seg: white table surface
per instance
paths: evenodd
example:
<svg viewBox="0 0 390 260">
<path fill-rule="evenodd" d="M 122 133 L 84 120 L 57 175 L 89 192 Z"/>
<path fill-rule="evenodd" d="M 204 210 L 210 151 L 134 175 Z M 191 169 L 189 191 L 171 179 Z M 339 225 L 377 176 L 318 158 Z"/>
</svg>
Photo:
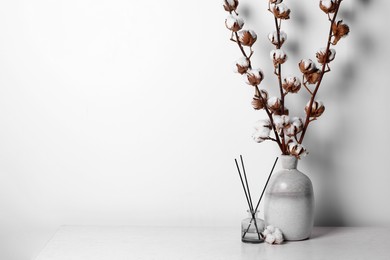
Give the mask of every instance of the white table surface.
<svg viewBox="0 0 390 260">
<path fill-rule="evenodd" d="M 240 241 L 240 230 L 236 228 L 178 228 L 127 227 L 62 226 L 55 234 L 35 260 L 147 260 L 159 259 L 174 260 L 192 260 L 196 259 L 209 260 L 249 259 L 274 260 L 281 259 L 285 260 L 306 259 L 312 260 L 323 259 L 329 260 L 333 259 L 344 260 L 350 259 L 357 260 L 361 259 L 390 260 L 390 228 L 314 228 L 311 239 L 297 242 L 290 242 L 280 245 L 270 245 L 265 243 L 257 244 L 245 244 Z"/>
</svg>

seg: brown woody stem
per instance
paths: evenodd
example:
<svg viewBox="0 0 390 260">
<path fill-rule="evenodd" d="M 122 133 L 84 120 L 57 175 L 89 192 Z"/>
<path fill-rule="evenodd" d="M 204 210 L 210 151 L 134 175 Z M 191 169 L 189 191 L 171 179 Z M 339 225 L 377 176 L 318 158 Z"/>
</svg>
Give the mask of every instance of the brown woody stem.
<svg viewBox="0 0 390 260">
<path fill-rule="evenodd" d="M 277 67 L 277 73 L 274 73 L 277 75 L 279 86 L 280 93 L 281 99 L 281 114 L 283 115 L 285 112 L 285 104 L 284 106 L 285 95 L 283 94 L 282 81 L 282 77 L 281 75 L 282 71 L 282 67 L 280 63 L 279 63 Z M 274 18 L 275 26 L 276 27 L 277 37 L 278 43 L 276 47 L 279 49 L 281 48 L 280 32 L 281 20 L 279 25 L 278 23 L 278 20 L 275 16 Z M 286 154 L 286 148 L 285 139 L 283 131 L 282 132 L 281 138 L 282 140 L 282 153 L 285 154 Z"/>
<path fill-rule="evenodd" d="M 263 139 L 268 140 L 270 140 L 276 142 L 277 142 L 277 140 L 273 138 L 269 137 Z"/>
<path fill-rule="evenodd" d="M 313 92 L 307 87 L 306 82 L 303 81 L 302 83 L 306 90 L 312 95 L 313 95 Z"/>
</svg>

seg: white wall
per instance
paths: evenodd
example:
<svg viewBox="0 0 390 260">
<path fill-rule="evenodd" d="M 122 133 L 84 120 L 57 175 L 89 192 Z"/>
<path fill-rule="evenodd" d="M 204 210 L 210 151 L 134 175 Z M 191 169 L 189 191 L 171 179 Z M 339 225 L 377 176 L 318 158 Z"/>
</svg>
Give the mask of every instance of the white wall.
<svg viewBox="0 0 390 260">
<path fill-rule="evenodd" d="M 256 144 L 251 139 L 252 123 L 265 115 L 250 108 L 252 91 L 239 76 L 231 72 L 232 62 L 240 56 L 239 49 L 229 40 L 229 33 L 224 26 L 225 13 L 219 1 L 191 1 L 58 0 L 0 1 L 0 259 L 27 259 L 36 253 L 60 224 L 97 224 L 222 226 L 237 225 L 244 216 L 245 202 L 232 159 L 243 153 L 253 187 L 253 193 L 258 194 L 278 151 L 272 143 Z M 390 195 L 387 161 L 389 117 L 387 97 L 390 93 L 387 82 L 390 39 L 384 26 L 386 10 L 390 5 L 387 1 L 343 1 L 341 16 L 351 27 L 351 35 L 338 44 L 336 59 L 319 93 L 326 106 L 326 113 L 309 128 L 305 144 L 311 154 L 300 162 L 300 168 L 312 178 L 316 192 L 318 224 L 341 225 L 367 225 L 390 224 L 390 207 L 384 202 Z M 284 71 L 298 74 L 297 63 L 302 58 L 314 58 L 315 51 L 326 44 L 327 18 L 318 8 L 318 1 L 286 1 L 292 9 L 292 20 L 283 24 L 289 38 L 285 48 L 291 57 Z M 255 48 L 254 64 L 261 67 L 267 75 L 263 86 L 276 95 L 275 80 L 268 54 L 272 47 L 265 37 L 273 28 L 271 15 L 266 10 L 266 1 L 242 0 L 239 10 L 246 18 L 246 28 L 253 28 L 259 35 Z M 286 100 L 295 114 L 301 115 L 308 96 L 303 92 Z"/>
</svg>

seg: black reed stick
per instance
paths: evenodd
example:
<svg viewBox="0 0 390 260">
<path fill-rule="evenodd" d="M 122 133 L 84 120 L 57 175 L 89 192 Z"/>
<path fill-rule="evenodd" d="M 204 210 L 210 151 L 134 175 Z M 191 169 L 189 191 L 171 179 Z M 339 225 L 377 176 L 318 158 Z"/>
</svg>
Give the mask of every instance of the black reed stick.
<svg viewBox="0 0 390 260">
<path fill-rule="evenodd" d="M 250 205 L 248 195 L 243 181 L 239 167 L 237 161 L 237 159 L 235 159 L 235 161 L 237 169 L 242 185 L 245 195 L 248 205 L 249 209 L 250 207 Z"/>
<path fill-rule="evenodd" d="M 248 205 L 250 211 L 252 216 L 252 219 L 254 219 L 254 216 L 253 207 L 251 207 L 251 204 L 249 200 L 248 194 L 245 187 L 244 182 L 242 177 L 241 172 L 238 165 L 237 159 L 235 159 L 235 161 L 238 172 L 242 185 L 245 195 Z M 257 226 L 257 224 L 255 225 L 256 229 L 259 239 L 259 240 L 261 239 L 260 236 Z M 255 222 L 256 224 L 256 221 Z M 246 232 L 245 233 L 246 235 Z"/>
<path fill-rule="evenodd" d="M 265 185 L 263 189 L 260 197 L 256 206 L 256 210 L 255 208 L 256 212 L 258 208 L 263 196 L 267 186 L 269 182 L 271 176 L 277 163 L 279 157 L 276 158 L 270 173 L 269 174 L 268 178 Z"/>
<path fill-rule="evenodd" d="M 258 234 L 259 240 L 261 239 L 258 231 L 257 222 L 255 218 L 257 216 L 255 215 L 256 211 L 254 211 L 253 204 L 251 196 L 250 189 L 248 183 L 246 172 L 242 155 L 240 155 L 240 158 L 243 171 L 246 185 L 248 193 L 250 205 L 251 212 L 252 218 L 250 222 L 251 223 L 253 219 Z M 247 233 L 246 231 L 242 237 L 243 239 L 245 236 L 246 232 Z M 249 224 L 248 229 L 250 226 Z"/>
<path fill-rule="evenodd" d="M 265 185 L 263 189 L 260 197 L 256 206 L 255 212 L 256 210 L 256 213 L 259 206 L 262 199 L 264 193 L 269 182 L 271 176 L 277 163 L 278 159 L 278 156 L 275 160 L 274 164 L 269 175 Z M 244 232 L 243 237 L 245 236 L 248 231 L 251 225 L 252 221 L 252 219 L 250 223 L 248 226 L 247 230 Z M 255 222 L 256 224 L 256 221 Z"/>
<path fill-rule="evenodd" d="M 249 187 L 246 173 L 244 164 L 243 159 L 241 154 L 240 157 L 240 158 L 243 171 L 244 177 L 249 198 L 250 206 L 253 212 L 253 205 L 250 191 Z"/>
</svg>

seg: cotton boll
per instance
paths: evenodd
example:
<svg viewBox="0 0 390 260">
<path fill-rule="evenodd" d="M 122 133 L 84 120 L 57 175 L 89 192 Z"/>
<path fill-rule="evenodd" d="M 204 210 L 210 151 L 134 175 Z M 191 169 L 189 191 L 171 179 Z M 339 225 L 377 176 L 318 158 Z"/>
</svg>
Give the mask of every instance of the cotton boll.
<svg viewBox="0 0 390 260">
<path fill-rule="evenodd" d="M 232 5 L 238 2 L 237 0 L 224 0 L 222 1 L 229 3 L 227 4 Z"/>
<path fill-rule="evenodd" d="M 281 230 L 279 228 L 275 228 L 274 231 L 275 234 L 282 234 Z"/>
<path fill-rule="evenodd" d="M 273 241 L 277 244 L 280 244 L 284 241 L 283 236 L 281 232 L 279 233 L 275 231 L 273 234 L 274 238 L 275 236 L 275 241 Z"/>
<path fill-rule="evenodd" d="M 327 8 L 329 8 L 334 4 L 335 0 L 321 0 L 320 3 L 322 5 Z"/>
<path fill-rule="evenodd" d="M 266 104 L 268 97 L 268 92 L 265 90 L 261 89 L 259 90 L 260 94 L 261 95 L 257 95 L 257 93 L 253 98 L 251 103 L 253 108 L 256 110 L 258 110 L 263 109 L 266 105 Z"/>
<path fill-rule="evenodd" d="M 271 129 L 271 125 L 269 120 L 265 119 L 264 119 L 256 122 L 254 126 L 255 130 L 256 131 L 252 134 L 252 138 L 255 140 L 253 141 L 260 143 L 264 141 L 269 137 Z"/>
<path fill-rule="evenodd" d="M 270 53 L 271 60 L 272 59 L 281 59 L 287 56 L 284 52 L 283 50 L 279 49 L 274 49 L 276 50 L 272 50 Z"/>
<path fill-rule="evenodd" d="M 256 121 L 254 125 L 254 127 L 255 131 L 259 131 L 263 129 L 264 128 L 271 129 L 271 124 L 269 119 L 262 119 L 257 121 Z"/>
<path fill-rule="evenodd" d="M 276 238 L 275 237 L 273 234 L 270 234 L 266 236 L 265 241 L 266 242 L 270 244 L 273 244 L 274 243 Z"/>
<path fill-rule="evenodd" d="M 271 225 L 268 225 L 266 229 L 270 231 L 272 233 L 276 232 L 275 231 L 275 227 Z"/>
<path fill-rule="evenodd" d="M 269 137 L 271 129 L 267 127 L 265 127 L 258 131 L 259 135 L 262 136 L 263 139 L 265 139 Z"/>
<path fill-rule="evenodd" d="M 279 44 L 278 40 L 278 36 L 277 31 L 273 31 L 275 32 L 269 33 L 268 38 L 273 45 L 278 46 Z M 280 40 L 280 46 L 284 45 L 283 44 L 287 39 L 287 34 L 285 32 L 281 31 L 280 32 L 279 38 Z"/>
<path fill-rule="evenodd" d="M 281 109 L 281 102 L 280 98 L 276 97 L 270 97 L 267 102 L 267 104 L 268 108 L 272 111 L 277 111 Z"/>
<path fill-rule="evenodd" d="M 337 44 L 339 40 L 343 37 L 345 37 L 349 34 L 350 30 L 348 25 L 343 23 L 342 20 L 341 20 L 336 23 L 333 23 L 332 26 L 333 40 L 332 44 L 335 45 Z"/>
<path fill-rule="evenodd" d="M 248 84 L 254 86 L 256 86 L 260 84 L 264 77 L 264 75 L 261 69 L 251 69 L 253 70 L 248 70 L 246 75 L 245 76 L 247 85 Z"/>
<path fill-rule="evenodd" d="M 316 72 L 317 68 L 314 62 L 310 59 L 302 59 L 299 64 L 300 71 L 305 74 L 310 73 Z"/>
<path fill-rule="evenodd" d="M 287 146 L 287 151 L 288 151 L 290 155 L 297 157 L 298 159 L 302 156 L 306 156 L 308 153 L 306 149 L 300 144 L 295 142 L 295 141 L 290 140 L 290 141 Z"/>
<path fill-rule="evenodd" d="M 255 142 L 260 143 L 264 141 L 266 141 L 256 132 L 252 134 L 252 137 Z"/>
<path fill-rule="evenodd" d="M 281 49 L 271 50 L 270 55 L 271 59 L 273 60 L 274 66 L 279 66 L 277 65 L 282 64 L 287 60 L 287 56 L 285 52 Z"/>
<path fill-rule="evenodd" d="M 301 82 L 300 81 L 297 77 L 293 76 L 289 76 L 285 78 L 284 79 L 282 85 L 283 88 L 286 92 L 291 93 L 296 93 L 300 90 L 301 86 Z"/>
<path fill-rule="evenodd" d="M 230 12 L 235 11 L 239 3 L 238 0 L 224 0 L 222 1 L 225 11 Z"/>
<path fill-rule="evenodd" d="M 249 68 L 249 61 L 246 57 L 242 57 L 237 60 L 236 59 L 235 65 L 233 69 L 234 72 L 241 74 L 245 74 Z"/>
<path fill-rule="evenodd" d="M 328 53 L 328 57 L 326 57 L 326 48 L 321 48 L 316 54 L 317 61 L 321 64 L 328 63 L 334 60 L 336 53 L 337 52 L 333 49 L 329 49 Z"/>
<path fill-rule="evenodd" d="M 302 73 L 303 73 L 306 80 L 309 84 L 313 84 L 317 83 L 320 78 L 321 78 L 322 72 L 321 70 L 317 68 L 317 67 L 313 61 L 309 59 L 302 59 L 299 64 L 299 68 Z"/>
<path fill-rule="evenodd" d="M 266 228 L 263 232 L 263 236 L 265 237 L 270 234 L 272 233 L 267 229 Z"/>
<path fill-rule="evenodd" d="M 256 110 L 259 110 L 264 108 L 264 104 L 262 99 L 260 97 L 254 96 L 251 103 L 252 107 Z"/>
<path fill-rule="evenodd" d="M 317 101 L 313 101 L 311 111 L 309 111 L 310 105 L 310 100 L 305 107 L 305 110 L 306 114 L 310 113 L 310 117 L 316 118 L 322 115 L 325 109 L 325 108 L 322 102 L 318 100 Z"/>
<path fill-rule="evenodd" d="M 251 30 L 240 30 L 238 34 L 239 38 L 238 39 L 239 41 L 242 45 L 251 47 L 256 41 L 257 40 L 257 36 L 255 32 Z"/>
<path fill-rule="evenodd" d="M 285 135 L 289 137 L 293 137 L 298 133 L 296 127 L 292 124 L 290 124 L 284 131 Z"/>
<path fill-rule="evenodd" d="M 261 131 L 257 131 L 253 133 L 252 136 L 253 140 L 258 143 L 260 143 L 266 140 L 267 136 L 268 138 L 269 132 L 268 135 L 264 132 Z"/>
<path fill-rule="evenodd" d="M 302 118 L 297 117 L 293 117 L 291 121 L 293 126 L 297 128 L 297 131 L 298 133 L 302 131 L 303 127 L 303 122 Z"/>
<path fill-rule="evenodd" d="M 225 24 L 228 29 L 234 32 L 241 30 L 244 24 L 244 20 L 236 15 L 231 15 L 233 14 L 229 15 L 228 16 L 225 21 Z"/>
<path fill-rule="evenodd" d="M 297 117 L 292 117 L 290 121 L 290 125 L 286 128 L 285 133 L 287 136 L 292 137 L 301 132 L 303 128 L 303 121 L 301 118 Z"/>
<path fill-rule="evenodd" d="M 263 235 L 265 238 L 265 242 L 269 243 L 270 244 L 281 244 L 283 241 L 283 235 L 281 230 L 271 225 L 270 225 L 268 226 L 267 226 L 263 233 Z"/>
<path fill-rule="evenodd" d="M 320 9 L 326 13 L 326 14 L 333 13 L 335 12 L 337 8 L 337 4 L 335 0 L 321 0 L 320 3 Z"/>
<path fill-rule="evenodd" d="M 289 126 L 290 124 L 289 116 L 285 115 L 274 115 L 273 117 L 273 121 L 275 126 L 278 131 L 279 132 L 280 132 L 285 128 Z M 271 225 L 271 229 L 273 228 Z"/>
<path fill-rule="evenodd" d="M 290 10 L 285 4 L 281 3 L 279 3 L 274 6 L 272 10 L 274 14 L 275 17 L 277 18 L 286 20 L 290 18 L 289 16 L 291 11 Z"/>
</svg>

